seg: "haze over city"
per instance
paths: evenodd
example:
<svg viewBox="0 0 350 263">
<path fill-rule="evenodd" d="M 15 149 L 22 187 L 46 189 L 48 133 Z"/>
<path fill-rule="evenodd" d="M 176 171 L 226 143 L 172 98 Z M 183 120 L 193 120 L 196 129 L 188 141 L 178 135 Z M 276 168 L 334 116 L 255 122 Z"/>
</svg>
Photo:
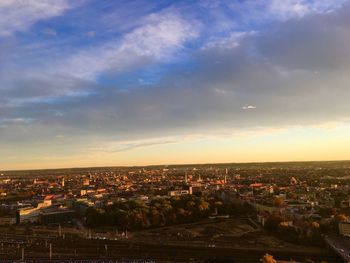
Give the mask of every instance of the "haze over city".
<svg viewBox="0 0 350 263">
<path fill-rule="evenodd" d="M 165 1 L 35 0 L 1 0 L 0 8 L 0 170 L 94 166 L 275 161 L 342 160 L 350 159 L 349 89 L 350 47 L 350 6 L 348 0 L 340 0 L 190 1 Z"/>
</svg>

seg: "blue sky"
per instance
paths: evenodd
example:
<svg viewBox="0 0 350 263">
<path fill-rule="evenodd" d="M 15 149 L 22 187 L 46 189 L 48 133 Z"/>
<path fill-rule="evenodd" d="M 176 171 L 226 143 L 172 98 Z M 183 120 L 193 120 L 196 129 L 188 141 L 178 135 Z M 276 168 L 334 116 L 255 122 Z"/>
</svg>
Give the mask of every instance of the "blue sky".
<svg viewBox="0 0 350 263">
<path fill-rule="evenodd" d="M 0 5 L 0 153 L 3 157 L 0 164 L 5 169 L 45 167 L 163 163 L 183 162 L 177 151 L 189 145 L 208 151 L 206 147 L 209 143 L 212 151 L 219 150 L 223 139 L 231 147 L 221 159 L 227 161 L 259 161 L 259 155 L 246 153 L 245 158 L 229 158 L 233 148 L 247 146 L 250 152 L 262 152 L 258 143 L 255 149 L 251 144 L 257 135 L 263 141 L 265 135 L 278 144 L 276 132 L 284 131 L 283 138 L 292 142 L 306 139 L 305 131 L 321 126 L 320 140 L 324 138 L 324 126 L 329 139 L 339 138 L 348 131 L 350 107 L 349 71 L 350 67 L 350 6 L 348 0 L 272 0 L 220 1 L 214 0 L 182 1 L 42 0 L 1 0 Z M 332 157 L 328 154 L 323 157 L 311 153 L 300 159 L 340 159 L 350 158 L 341 150 Z M 168 159 L 154 155 L 155 147 L 158 152 L 169 151 Z M 212 155 L 207 155 L 194 161 L 211 162 Z M 95 159 L 84 162 L 87 155 L 93 155 Z M 272 156 L 267 160 L 278 160 L 278 155 Z M 243 135 L 252 139 L 237 140 Z M 329 133 L 329 126 L 337 127 Z M 288 148 L 284 160 L 288 160 Z"/>
</svg>

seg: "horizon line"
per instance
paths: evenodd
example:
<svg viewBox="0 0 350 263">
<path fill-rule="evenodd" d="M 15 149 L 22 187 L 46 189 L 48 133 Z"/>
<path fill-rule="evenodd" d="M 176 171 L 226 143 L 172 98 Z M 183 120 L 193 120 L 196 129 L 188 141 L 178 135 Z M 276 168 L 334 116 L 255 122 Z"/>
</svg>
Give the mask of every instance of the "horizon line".
<svg viewBox="0 0 350 263">
<path fill-rule="evenodd" d="M 229 165 L 252 164 L 271 164 L 278 163 L 276 164 L 299 163 L 325 163 L 330 162 L 334 163 L 339 162 L 350 162 L 349 158 L 344 160 L 318 160 L 296 161 L 267 161 L 235 162 L 227 162 L 219 163 L 221 162 L 215 163 L 184 163 L 164 164 L 160 164 L 138 165 L 126 165 L 104 166 L 80 166 L 76 167 L 48 168 L 27 169 L 23 169 L 15 170 L 17 169 L 1 170 L 0 168 L 0 172 L 14 172 L 35 171 L 42 171 L 57 170 L 61 170 L 72 169 L 70 170 L 79 169 L 87 169 L 110 168 L 135 168 L 165 166 L 194 166 L 217 165 Z"/>
</svg>

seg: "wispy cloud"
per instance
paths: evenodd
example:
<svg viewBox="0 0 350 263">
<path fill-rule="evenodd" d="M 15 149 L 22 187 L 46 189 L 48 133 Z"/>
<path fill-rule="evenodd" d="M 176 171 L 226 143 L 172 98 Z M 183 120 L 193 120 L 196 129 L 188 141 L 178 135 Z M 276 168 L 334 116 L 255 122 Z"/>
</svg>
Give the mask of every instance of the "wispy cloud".
<svg viewBox="0 0 350 263">
<path fill-rule="evenodd" d="M 227 130 L 223 129 L 201 133 L 188 134 L 181 136 L 168 136 L 144 139 L 127 140 L 125 141 L 123 140 L 115 142 L 114 141 L 110 141 L 102 143 L 98 146 L 89 147 L 86 151 L 89 152 L 100 153 L 98 152 L 109 153 L 117 153 L 121 152 L 130 151 L 140 148 L 144 148 L 156 146 L 161 146 L 170 144 L 191 143 L 197 142 L 214 141 L 216 140 L 221 141 L 239 139 L 239 140 L 271 135 L 272 134 L 277 134 L 283 132 L 287 130 L 287 128 L 266 128 L 258 127 L 256 128 L 252 128 L 240 130 Z"/>
<path fill-rule="evenodd" d="M 0 3 L 0 36 L 10 35 L 16 32 L 25 30 L 38 21 L 46 19 L 60 15 L 65 11 L 73 7 L 71 1 L 65 0 L 57 0 L 53 1 L 47 0 L 28 0 L 24 1 L 18 0 L 2 0 Z"/>
<path fill-rule="evenodd" d="M 32 122 L 33 120 L 34 119 L 24 118 L 11 118 L 13 119 L 6 118 L 2 118 L 4 119 L 0 119 L 0 124 L 28 124 Z"/>
<path fill-rule="evenodd" d="M 313 13 L 325 13 L 333 11 L 340 7 L 348 1 L 346 0 L 286 0 L 282 1 L 276 0 L 271 0 L 269 7 L 269 12 L 274 16 L 282 20 L 285 20 L 297 17 L 298 18 L 304 17 L 306 15 Z"/>
<path fill-rule="evenodd" d="M 121 40 L 110 41 L 104 45 L 81 51 L 74 55 L 66 61 L 62 61 L 58 67 L 51 68 L 52 73 L 67 75 L 83 79 L 94 80 L 100 74 L 104 72 L 111 72 L 115 73 L 130 69 L 146 62 L 159 61 L 164 61 L 175 52 L 182 49 L 187 41 L 194 38 L 198 35 L 198 29 L 193 21 L 191 22 L 184 20 L 179 14 L 168 12 L 157 14 L 152 14 L 145 19 L 144 25 L 137 28 L 124 36 Z"/>
<path fill-rule="evenodd" d="M 118 142 L 109 142 L 105 145 L 96 147 L 91 147 L 87 150 L 89 151 L 94 152 L 108 152 L 106 153 L 122 152 L 144 147 L 157 146 L 166 144 L 170 144 L 179 142 L 179 138 L 171 137 L 166 137 L 164 138 L 155 138 L 139 140 L 122 141 Z"/>
</svg>

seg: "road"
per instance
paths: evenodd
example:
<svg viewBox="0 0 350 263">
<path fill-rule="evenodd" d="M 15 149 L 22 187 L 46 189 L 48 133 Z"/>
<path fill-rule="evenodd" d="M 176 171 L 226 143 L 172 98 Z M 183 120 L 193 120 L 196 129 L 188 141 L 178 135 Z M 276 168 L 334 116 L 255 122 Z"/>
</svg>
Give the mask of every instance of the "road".
<svg viewBox="0 0 350 263">
<path fill-rule="evenodd" d="M 333 251 L 341 257 L 344 261 L 345 262 L 349 262 L 350 260 L 350 239 L 348 238 L 343 237 L 334 235 L 330 236 L 325 236 L 325 240 L 326 242 Z"/>
</svg>

